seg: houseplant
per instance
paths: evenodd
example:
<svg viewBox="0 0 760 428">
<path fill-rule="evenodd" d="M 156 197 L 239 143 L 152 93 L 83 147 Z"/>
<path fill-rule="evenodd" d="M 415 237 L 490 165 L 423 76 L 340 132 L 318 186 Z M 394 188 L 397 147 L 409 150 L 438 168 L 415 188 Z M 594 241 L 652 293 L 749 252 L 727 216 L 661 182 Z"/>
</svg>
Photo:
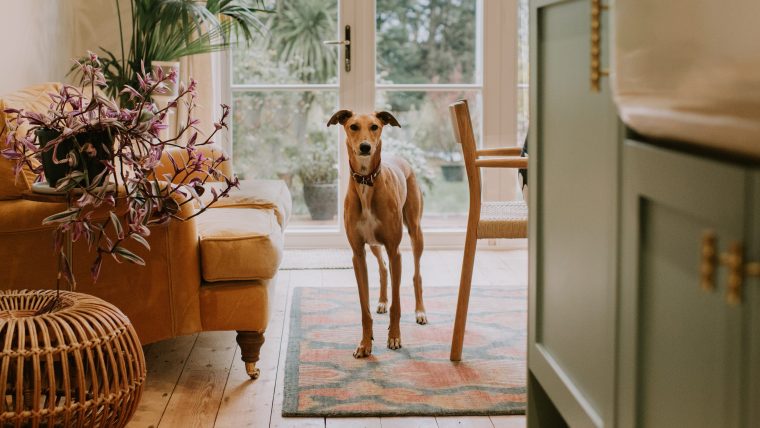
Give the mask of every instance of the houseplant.
<svg viewBox="0 0 760 428">
<path fill-rule="evenodd" d="M 261 12 L 269 12 L 263 8 L 263 0 L 208 0 L 204 2 L 193 0 L 129 0 L 131 32 L 126 35 L 122 23 L 122 14 L 119 0 L 114 0 L 119 21 L 120 51 L 119 55 L 103 47 L 102 70 L 109 83 L 107 94 L 116 98 L 123 85 L 138 86 L 137 78 L 143 63 L 148 70 L 153 69 L 154 61 L 164 63 L 177 61 L 183 57 L 223 50 L 231 45 L 236 36 L 248 43 L 252 42 L 255 33 L 261 30 L 262 24 L 258 17 Z M 121 102 L 129 101 L 128 94 L 123 94 Z"/>
<path fill-rule="evenodd" d="M 319 132 L 312 132 L 307 135 L 309 142 L 301 147 L 290 147 L 287 152 L 293 161 L 295 172 L 302 182 L 304 199 L 309 211 L 312 220 L 331 220 L 337 213 L 338 185 L 337 181 L 338 175 L 336 149 L 328 140 L 328 136 Z"/>
<path fill-rule="evenodd" d="M 185 220 L 200 214 L 238 184 L 237 178 L 224 176 L 218 168 L 226 157 L 208 158 L 197 148 L 210 144 L 218 131 L 227 127 L 229 108 L 222 105 L 222 117 L 208 136 L 201 138 L 196 128 L 198 121 L 192 117 L 196 83 L 192 80 L 188 86 L 180 84 L 178 95 L 163 108 L 158 108 L 150 99 L 152 95 L 166 92 L 167 84 L 177 82 L 176 71 L 165 75 L 159 67 L 155 72 L 139 72 L 137 88 L 125 84 L 120 93 L 128 96 L 135 108 L 119 107 L 114 99 L 98 92 L 106 85 L 99 58 L 92 53 L 79 64 L 84 91 L 65 84 L 58 93 L 50 93 L 51 108 L 45 113 L 7 109 L 6 113 L 14 114 L 12 126 L 30 125 L 25 133 L 10 132 L 1 155 L 16 162 L 14 167 L 17 174 L 27 167 L 44 178 L 45 173 L 42 161 L 51 152 L 54 165 L 67 167 L 64 175 L 55 182 L 55 190 L 68 194 L 68 208 L 44 219 L 42 223 L 56 225 L 55 251 L 63 260 L 59 267 L 61 276 L 73 287 L 75 283 L 68 254 L 64 249 L 64 238 L 68 232 L 72 241 L 85 240 L 95 255 L 91 270 L 93 281 L 97 280 L 104 257 L 110 256 L 120 262 L 126 261 L 142 265 L 145 261 L 122 244 L 132 239 L 149 250 L 149 225 L 165 223 L 172 219 Z M 162 138 L 158 135 L 165 126 L 167 111 L 182 102 L 187 106 L 187 114 L 175 137 Z M 182 147 L 187 153 L 187 161 L 180 165 L 172 160 L 172 172 L 157 178 L 153 172 L 161 162 L 164 150 L 170 147 Z M 212 177 L 225 184 L 220 190 L 212 189 L 209 203 L 202 202 L 200 197 L 204 192 L 204 183 Z M 94 176 L 81 164 L 98 157 L 103 170 Z M 198 207 L 188 217 L 180 217 L 180 207 L 193 203 Z M 52 134 L 53 138 L 43 145 L 36 144 L 42 134 Z M 107 212 L 104 219 L 98 219 L 94 214 L 96 209 Z M 92 135 L 109 135 L 98 141 Z"/>
</svg>

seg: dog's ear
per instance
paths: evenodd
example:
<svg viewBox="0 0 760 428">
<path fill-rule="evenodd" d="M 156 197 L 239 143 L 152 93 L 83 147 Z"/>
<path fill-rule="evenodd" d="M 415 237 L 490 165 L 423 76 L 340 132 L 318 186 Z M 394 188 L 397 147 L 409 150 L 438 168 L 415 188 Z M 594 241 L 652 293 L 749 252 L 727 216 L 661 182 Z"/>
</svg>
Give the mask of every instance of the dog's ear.
<svg viewBox="0 0 760 428">
<path fill-rule="evenodd" d="M 349 110 L 339 110 L 330 118 L 327 124 L 328 127 L 332 125 L 339 124 L 344 125 L 347 120 L 353 116 L 353 112 Z"/>
<path fill-rule="evenodd" d="M 376 112 L 375 115 L 378 119 L 382 121 L 384 125 L 389 125 L 397 127 L 401 127 L 401 126 L 394 116 L 390 113 L 386 111 L 382 111 L 380 112 Z"/>
</svg>

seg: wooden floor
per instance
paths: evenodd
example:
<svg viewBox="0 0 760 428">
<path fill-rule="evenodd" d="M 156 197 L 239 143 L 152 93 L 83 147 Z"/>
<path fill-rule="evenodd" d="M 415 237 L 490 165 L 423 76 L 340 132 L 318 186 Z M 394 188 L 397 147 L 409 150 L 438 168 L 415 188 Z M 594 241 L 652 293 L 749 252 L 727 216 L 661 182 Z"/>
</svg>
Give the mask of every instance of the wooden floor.
<svg viewBox="0 0 760 428">
<path fill-rule="evenodd" d="M 148 379 L 140 406 L 128 427 L 302 427 L 413 428 L 420 427 L 445 428 L 452 427 L 507 428 L 525 427 L 525 416 L 438 417 L 300 418 L 285 418 L 281 416 L 284 370 L 289 325 L 290 293 L 294 287 L 356 287 L 353 270 L 299 270 L 281 271 L 278 276 L 272 316 L 258 366 L 262 369 L 260 378 L 253 383 L 247 376 L 236 345 L 234 332 L 207 332 L 168 340 L 146 346 L 145 353 L 148 369 Z M 527 249 L 521 246 L 516 249 L 493 251 L 484 250 L 477 252 L 473 285 L 527 285 Z M 423 254 L 422 265 L 423 287 L 458 286 L 462 252 L 458 251 L 430 251 Z M 404 252 L 402 287 L 412 287 L 411 254 Z M 371 276 L 371 285 L 378 285 L 377 274 Z M 373 264 L 369 264 L 371 272 L 375 271 Z M 370 295 L 374 302 L 377 295 Z"/>
</svg>

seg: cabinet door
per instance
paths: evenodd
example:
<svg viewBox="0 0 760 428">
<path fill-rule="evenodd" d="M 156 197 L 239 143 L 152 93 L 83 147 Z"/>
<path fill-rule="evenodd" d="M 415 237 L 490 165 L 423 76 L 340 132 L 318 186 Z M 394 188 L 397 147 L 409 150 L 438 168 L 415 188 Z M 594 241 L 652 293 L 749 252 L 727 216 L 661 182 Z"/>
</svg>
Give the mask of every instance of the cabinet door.
<svg viewBox="0 0 760 428">
<path fill-rule="evenodd" d="M 760 427 L 760 375 L 760 277 L 747 278 L 744 297 L 745 301 L 744 308 L 745 314 L 746 336 L 749 343 L 749 350 L 746 354 L 745 365 L 746 393 L 742 394 L 747 423 L 746 427 Z M 756 169 L 751 173 L 751 195 L 748 219 L 749 239 L 746 246 L 747 250 L 747 259 L 752 262 L 760 262 L 760 170 Z"/>
<path fill-rule="evenodd" d="M 567 0 L 563 1 L 536 1 L 531 3 L 531 126 L 530 135 L 531 173 L 530 226 L 530 288 L 529 369 L 563 417 L 572 426 L 612 426 L 614 403 L 614 355 L 617 227 L 619 192 L 619 124 L 606 79 L 602 80 L 601 91 L 593 91 L 590 84 L 591 40 L 591 0 Z M 602 64 L 608 64 L 607 12 L 602 13 Z M 541 425 L 541 421 L 529 420 L 531 426 Z"/>
<path fill-rule="evenodd" d="M 743 167 L 703 159 L 628 141 L 623 150 L 622 256 L 621 261 L 618 423 L 620 427 L 740 427 L 740 392 L 743 352 L 743 312 L 746 304 L 730 305 L 726 299 L 726 268 L 717 268 L 714 292 L 701 289 L 700 270 L 703 235 L 710 230 L 716 235 L 718 252 L 725 252 L 731 242 L 744 241 L 747 216 L 748 174 Z"/>
</svg>

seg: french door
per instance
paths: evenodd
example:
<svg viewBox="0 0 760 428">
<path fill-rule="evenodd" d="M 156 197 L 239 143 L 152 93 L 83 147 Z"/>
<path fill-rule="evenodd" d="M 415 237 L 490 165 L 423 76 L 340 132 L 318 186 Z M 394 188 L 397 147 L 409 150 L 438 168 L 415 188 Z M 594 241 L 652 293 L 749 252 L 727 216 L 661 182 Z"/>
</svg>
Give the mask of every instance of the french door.
<svg viewBox="0 0 760 428">
<path fill-rule="evenodd" d="M 343 198 L 350 183 L 343 131 L 337 127 L 326 128 L 326 122 L 335 110 L 345 108 L 358 112 L 391 111 L 403 127 L 383 130 L 383 151 L 398 153 L 411 162 L 425 193 L 425 216 L 422 222 L 428 246 L 461 245 L 469 199 L 460 153 L 451 131 L 447 105 L 461 98 L 468 99 L 482 146 L 516 145 L 516 60 L 517 12 L 516 0 L 501 1 L 491 0 L 280 0 L 270 2 L 277 12 L 265 20 L 268 30 L 254 46 L 237 45 L 230 56 L 230 101 L 233 107 L 232 151 L 236 172 L 244 178 L 278 178 L 286 181 L 295 201 L 287 242 L 292 247 L 340 247 L 346 245 L 342 216 Z M 487 199 L 515 198 L 515 175 L 489 171 L 484 180 Z"/>
</svg>

